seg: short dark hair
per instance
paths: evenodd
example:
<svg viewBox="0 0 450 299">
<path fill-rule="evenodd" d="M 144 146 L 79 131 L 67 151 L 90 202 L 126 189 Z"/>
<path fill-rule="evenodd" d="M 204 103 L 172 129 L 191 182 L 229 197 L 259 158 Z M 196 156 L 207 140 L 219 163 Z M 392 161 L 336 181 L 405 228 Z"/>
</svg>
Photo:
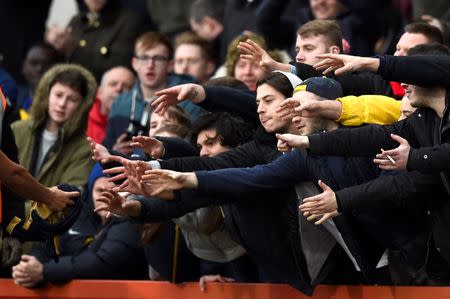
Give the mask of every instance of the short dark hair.
<svg viewBox="0 0 450 299">
<path fill-rule="evenodd" d="M 421 55 L 450 55 L 450 51 L 448 47 L 442 44 L 438 43 L 433 43 L 429 44 L 423 44 L 417 45 L 408 50 L 408 56 Z"/>
<path fill-rule="evenodd" d="M 250 125 L 240 118 L 232 116 L 225 112 L 219 112 L 217 113 L 208 113 L 201 115 L 193 125 L 192 129 L 191 142 L 196 145 L 198 134 L 202 131 L 210 129 L 215 129 L 219 138 L 220 144 L 224 146 L 235 147 L 248 141 L 253 137 L 253 131 Z"/>
<path fill-rule="evenodd" d="M 405 32 L 409 33 L 422 34 L 428 39 L 430 43 L 443 43 L 443 35 L 441 31 L 436 27 L 427 23 L 423 22 L 412 22 L 414 23 L 407 24 L 404 29 Z"/>
<path fill-rule="evenodd" d="M 336 21 L 332 20 L 313 20 L 304 24 L 298 29 L 297 34 L 302 37 L 307 37 L 313 35 L 321 35 L 325 36 L 329 47 L 334 46 L 338 46 L 341 52 L 343 52 L 343 47 L 342 40 L 343 38 L 341 29 L 339 25 Z"/>
<path fill-rule="evenodd" d="M 65 70 L 55 75 L 55 76 L 49 85 L 49 90 L 57 83 L 67 86 L 76 91 L 79 92 L 83 99 L 85 99 L 87 95 L 88 89 L 88 83 L 86 77 L 80 72 L 76 70 Z"/>
<path fill-rule="evenodd" d="M 233 88 L 238 90 L 249 91 L 247 85 L 243 82 L 233 77 L 229 76 L 223 76 L 221 77 L 211 78 L 202 85 L 205 86 L 220 86 Z"/>
<path fill-rule="evenodd" d="M 292 96 L 294 88 L 293 87 L 288 78 L 283 74 L 279 72 L 272 72 L 256 83 L 258 87 L 263 84 L 267 84 L 269 85 L 281 93 L 287 98 Z"/>
<path fill-rule="evenodd" d="M 50 58 L 51 62 L 52 65 L 58 63 L 63 62 L 63 57 L 60 52 L 59 52 L 50 44 L 44 41 L 40 41 L 34 44 L 29 48 L 27 53 L 30 52 L 31 49 L 35 48 L 39 48 L 47 52 Z"/>
<path fill-rule="evenodd" d="M 208 16 L 214 19 L 222 24 L 223 23 L 223 19 L 225 7 L 225 0 L 196 0 L 191 4 L 190 13 L 190 18 L 197 22 L 201 22 L 204 17 Z"/>
</svg>

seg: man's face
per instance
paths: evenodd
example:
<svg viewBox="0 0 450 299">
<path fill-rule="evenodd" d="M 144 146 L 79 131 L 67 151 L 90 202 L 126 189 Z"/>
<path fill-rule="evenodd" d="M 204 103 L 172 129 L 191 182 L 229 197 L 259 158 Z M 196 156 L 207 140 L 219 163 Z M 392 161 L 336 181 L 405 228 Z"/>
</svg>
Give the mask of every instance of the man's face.
<svg viewBox="0 0 450 299">
<path fill-rule="evenodd" d="M 410 104 L 413 108 L 423 107 L 427 106 L 425 102 L 423 100 L 427 98 L 430 90 L 429 88 L 424 88 L 416 85 L 402 84 L 402 85 L 405 89 L 405 96 L 407 96 L 409 100 Z"/>
<path fill-rule="evenodd" d="M 216 129 L 213 128 L 209 129 L 200 131 L 197 137 L 197 146 L 200 150 L 200 157 L 212 157 L 216 156 L 221 153 L 228 151 L 230 147 L 221 145 L 221 141 L 220 136 L 218 136 Z"/>
<path fill-rule="evenodd" d="M 102 191 L 111 190 L 114 186 L 115 188 L 115 184 L 111 182 L 109 182 L 107 177 L 99 177 L 95 182 L 93 186 L 92 195 L 93 205 L 94 203 L 94 208 L 96 208 L 107 205 L 104 203 L 97 200 L 101 197 L 101 195 Z M 105 211 L 99 211 L 101 212 L 96 212 L 100 217 L 105 218 L 106 218 L 107 212 Z"/>
<path fill-rule="evenodd" d="M 200 83 L 207 81 L 212 72 L 212 67 L 204 57 L 200 46 L 192 44 L 181 44 L 176 48 L 174 56 L 174 72 L 177 74 L 187 74 L 193 76 L 198 79 Z"/>
<path fill-rule="evenodd" d="M 172 63 L 169 59 L 168 49 L 163 44 L 159 44 L 149 49 L 136 48 L 136 57 L 133 57 L 132 61 L 132 65 L 137 74 L 141 84 L 145 87 L 151 89 L 159 89 L 165 86 L 168 73 L 172 70 Z"/>
<path fill-rule="evenodd" d="M 310 65 L 313 65 L 320 61 L 320 59 L 316 57 L 316 55 L 329 53 L 330 51 L 324 36 L 322 35 L 315 35 L 303 36 L 297 35 L 296 44 L 296 53 L 297 51 L 296 60 L 297 63 L 302 63 Z"/>
<path fill-rule="evenodd" d="M 299 134 L 305 136 L 315 133 L 316 133 L 322 130 L 326 129 L 326 120 L 320 118 L 302 117 L 297 117 L 295 122 L 294 123 L 295 127 L 299 130 Z M 308 98 L 309 99 L 313 100 L 316 96 L 310 92 L 306 91 L 298 91 L 297 93 L 296 91 L 296 96 L 300 96 L 301 97 L 303 96 Z"/>
<path fill-rule="evenodd" d="M 135 79 L 133 73 L 129 70 L 125 68 L 121 67 L 117 67 L 107 71 L 102 81 L 98 91 L 98 96 L 102 104 L 102 108 L 109 112 L 113 101 L 119 94 L 123 92 L 131 89 L 134 83 Z"/>
<path fill-rule="evenodd" d="M 48 51 L 40 47 L 34 47 L 29 50 L 23 64 L 22 70 L 25 78 L 32 88 L 34 89 L 37 85 L 42 76 L 52 64 L 52 59 Z"/>
<path fill-rule="evenodd" d="M 310 0 L 310 7 L 313 15 L 315 19 L 321 20 L 334 19 L 341 12 L 343 7 L 341 3 L 339 1 L 335 0 Z"/>
<path fill-rule="evenodd" d="M 239 58 L 234 68 L 234 78 L 235 78 L 245 83 L 249 89 L 253 91 L 256 89 L 256 85 L 259 80 L 263 78 L 266 73 L 260 66 L 246 60 Z"/>
<path fill-rule="evenodd" d="M 275 133 L 277 132 L 282 133 L 287 130 L 291 123 L 290 121 L 279 118 L 276 111 L 280 103 L 285 99 L 284 95 L 275 89 L 271 86 L 267 84 L 261 84 L 257 89 L 257 110 L 261 124 L 268 133 Z"/>
<path fill-rule="evenodd" d="M 399 119 L 400 120 L 404 119 L 410 116 L 416 109 L 417 108 L 412 107 L 409 99 L 407 95 L 408 94 L 405 94 L 402 99 L 401 102 L 401 115 Z"/>
<path fill-rule="evenodd" d="M 409 49 L 417 45 L 424 44 L 428 44 L 429 42 L 427 38 L 422 34 L 418 33 L 411 33 L 405 32 L 401 37 L 396 46 L 396 50 L 394 54 L 394 56 L 406 56 L 408 53 Z"/>
</svg>

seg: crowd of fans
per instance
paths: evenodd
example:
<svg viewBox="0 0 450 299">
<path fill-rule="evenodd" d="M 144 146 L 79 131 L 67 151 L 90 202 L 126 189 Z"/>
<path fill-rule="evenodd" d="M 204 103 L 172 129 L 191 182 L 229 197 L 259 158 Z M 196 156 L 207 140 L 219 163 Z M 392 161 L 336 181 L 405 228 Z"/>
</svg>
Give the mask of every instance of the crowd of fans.
<svg viewBox="0 0 450 299">
<path fill-rule="evenodd" d="M 33 15 L 37 23 L 9 23 L 17 35 L 1 48 L 0 87 L 0 196 L 0 276 L 13 278 L 17 284 L 30 288 L 49 283 L 62 283 L 75 279 L 126 279 L 182 281 L 199 281 L 202 289 L 208 281 L 286 283 L 309 295 L 320 284 L 450 285 L 450 213 L 449 142 L 450 34 L 450 6 L 446 1 L 258 0 L 125 1 L 113 0 L 78 0 L 79 11 L 66 28 L 41 26 L 51 1 L 20 8 L 20 1 L 7 0 L 0 7 L 0 22 L 16 13 L 18 20 Z"/>
</svg>

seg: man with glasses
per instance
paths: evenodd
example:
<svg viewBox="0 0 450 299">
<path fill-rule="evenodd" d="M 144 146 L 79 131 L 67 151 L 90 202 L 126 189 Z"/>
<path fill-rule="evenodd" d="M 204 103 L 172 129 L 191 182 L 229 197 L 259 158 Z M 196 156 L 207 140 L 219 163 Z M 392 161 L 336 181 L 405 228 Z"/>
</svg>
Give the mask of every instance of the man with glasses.
<svg viewBox="0 0 450 299">
<path fill-rule="evenodd" d="M 109 117 L 109 121 L 105 138 L 103 143 L 107 147 L 125 154 L 131 154 L 133 150 L 130 146 L 130 135 L 135 135 L 141 130 L 145 130 L 148 125 L 150 114 L 146 108 L 156 92 L 165 88 L 185 83 L 189 83 L 193 81 L 191 77 L 179 75 L 171 74 L 173 67 L 173 48 L 169 39 L 162 34 L 157 32 L 146 32 L 136 40 L 134 50 L 134 56 L 132 59 L 132 66 L 137 74 L 138 80 L 131 90 L 120 95 L 112 105 Z M 191 120 L 195 120 L 202 110 L 202 109 L 189 102 L 179 104 L 189 115 Z"/>
</svg>

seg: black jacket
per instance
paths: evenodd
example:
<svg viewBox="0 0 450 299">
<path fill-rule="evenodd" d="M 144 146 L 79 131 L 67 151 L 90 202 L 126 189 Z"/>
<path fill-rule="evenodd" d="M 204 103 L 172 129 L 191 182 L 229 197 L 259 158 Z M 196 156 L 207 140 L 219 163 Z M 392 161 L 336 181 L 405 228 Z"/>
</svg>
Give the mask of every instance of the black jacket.
<svg viewBox="0 0 450 299">
<path fill-rule="evenodd" d="M 291 190 L 286 190 L 282 193 L 268 192 L 253 199 L 248 193 L 232 198 L 233 203 L 222 207 L 225 214 L 224 221 L 233 239 L 242 245 L 261 268 L 265 274 L 265 282 L 287 283 L 309 294 L 313 291 L 309 284 L 309 280 L 304 259 L 298 237 L 298 214 L 295 193 Z M 165 160 L 160 162 L 162 168 L 180 171 L 209 170 L 232 167 L 249 167 L 260 164 L 264 164 L 273 160 L 281 154 L 276 149 L 276 140 L 275 136 L 267 134 L 261 126 L 255 135 L 254 140 L 214 157 L 191 157 Z M 182 207 L 183 211 L 177 213 L 186 213 L 200 206 L 202 199 L 197 203 L 191 203 Z M 218 200 L 218 204 L 224 203 Z"/>
<path fill-rule="evenodd" d="M 377 126 L 373 125 L 347 130 L 309 136 L 311 152 L 316 154 L 367 155 L 373 156 L 380 151 L 380 148 L 390 149 L 398 146 L 390 137 L 391 132 L 407 139 L 413 148 L 438 146 L 449 142 L 450 138 L 448 104 L 450 99 L 447 94 L 445 109 L 442 120 L 432 108 L 419 108 L 415 113 L 405 120 L 386 126 Z M 425 174 L 416 171 L 404 172 L 394 176 L 384 176 L 365 184 L 341 190 L 336 193 L 338 200 L 339 209 L 343 212 L 349 212 L 356 207 L 366 205 L 375 200 L 406 200 L 419 195 L 424 199 L 433 199 L 428 202 L 432 216 L 435 242 L 444 257 L 450 262 L 450 243 L 448 239 L 448 229 L 450 222 L 450 203 L 447 198 L 450 193 L 449 182 L 449 170 L 447 169 L 439 173 Z M 401 57 L 386 56 L 380 59 L 379 73 L 386 79 L 424 86 L 432 86 L 439 85 L 450 86 L 449 72 L 450 56 L 423 56 Z"/>
</svg>

